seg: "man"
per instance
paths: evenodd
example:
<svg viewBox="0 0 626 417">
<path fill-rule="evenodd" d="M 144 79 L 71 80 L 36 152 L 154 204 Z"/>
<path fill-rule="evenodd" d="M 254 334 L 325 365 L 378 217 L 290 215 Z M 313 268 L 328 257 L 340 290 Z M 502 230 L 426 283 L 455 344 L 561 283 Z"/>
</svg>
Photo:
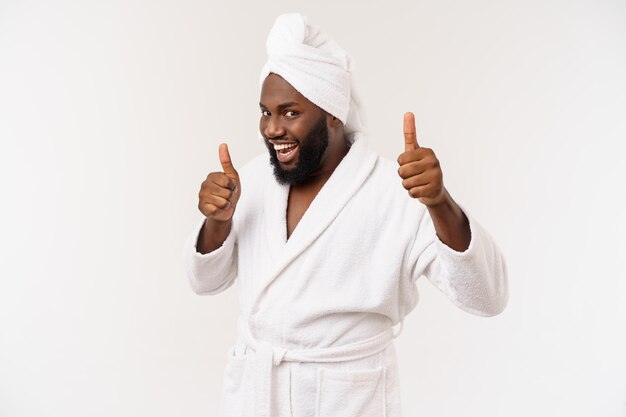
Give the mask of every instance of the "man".
<svg viewBox="0 0 626 417">
<path fill-rule="evenodd" d="M 229 350 L 221 407 L 221 416 L 366 417 L 400 417 L 398 374 L 393 338 L 400 333 L 393 330 L 414 307 L 417 301 L 416 280 L 423 274 L 461 308 L 473 314 L 489 316 L 501 313 L 507 301 L 507 278 L 503 257 L 486 231 L 453 201 L 443 184 L 441 166 L 432 150 L 418 146 L 413 115 L 407 112 L 404 119 L 405 151 L 398 158 L 398 166 L 376 155 L 366 144 L 352 83 L 350 59 L 340 47 L 298 13 L 279 16 L 267 39 L 268 61 L 261 73 L 260 132 L 270 153 L 256 158 L 238 171 L 234 168 L 226 144 L 219 145 L 219 158 L 224 172 L 209 173 L 199 192 L 199 209 L 205 217 L 189 238 L 185 251 L 188 276 L 195 293 L 218 294 L 238 280 L 240 308 L 237 343 Z"/>
</svg>

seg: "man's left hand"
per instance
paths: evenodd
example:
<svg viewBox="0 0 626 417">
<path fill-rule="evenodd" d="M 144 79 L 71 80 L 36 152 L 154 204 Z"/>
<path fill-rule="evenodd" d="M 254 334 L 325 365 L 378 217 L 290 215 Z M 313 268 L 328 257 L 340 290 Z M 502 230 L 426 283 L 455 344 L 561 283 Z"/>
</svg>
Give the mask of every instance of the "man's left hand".
<svg viewBox="0 0 626 417">
<path fill-rule="evenodd" d="M 411 197 L 417 199 L 428 207 L 434 207 L 446 201 L 447 193 L 443 184 L 443 176 L 440 164 L 433 150 L 419 146 L 417 142 L 414 113 L 408 112 L 404 116 L 404 126 L 405 152 L 398 157 L 399 168 L 398 173 L 403 180 L 402 185 L 408 192 Z"/>
</svg>

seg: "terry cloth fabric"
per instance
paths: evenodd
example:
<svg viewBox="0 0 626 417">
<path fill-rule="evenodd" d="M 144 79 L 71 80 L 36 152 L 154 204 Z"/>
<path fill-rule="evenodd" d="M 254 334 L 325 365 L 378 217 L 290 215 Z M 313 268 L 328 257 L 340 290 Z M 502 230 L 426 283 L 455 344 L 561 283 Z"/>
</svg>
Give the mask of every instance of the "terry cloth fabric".
<svg viewBox="0 0 626 417">
<path fill-rule="evenodd" d="M 472 231 L 469 247 L 463 252 L 456 251 L 439 240 L 427 207 L 409 197 L 398 178 L 397 162 L 380 157 L 367 144 L 359 134 L 355 134 L 353 145 L 314 199 L 292 234 L 287 238 L 286 216 L 290 187 L 275 180 L 267 151 L 238 169 L 243 191 L 234 214 L 231 231 L 221 247 L 207 254 L 198 253 L 196 245 L 205 218 L 200 219 L 189 238 L 185 250 L 187 275 L 192 288 L 199 294 L 218 294 L 236 283 L 239 303 L 238 347 L 228 355 L 221 399 L 223 417 L 250 416 L 389 417 L 401 417 L 400 390 L 394 340 L 390 342 L 389 329 L 398 324 L 415 308 L 419 298 L 417 285 L 420 278 L 425 277 L 463 310 L 482 316 L 496 315 L 504 309 L 508 296 L 507 272 L 503 255 L 488 233 L 462 205 Z"/>
<path fill-rule="evenodd" d="M 268 36 L 266 44 L 268 59 L 260 73 L 260 86 L 270 73 L 276 73 L 288 82 L 305 97 L 319 107 L 341 120 L 346 134 L 364 131 L 358 95 L 355 90 L 353 79 L 354 64 L 348 53 L 318 27 L 307 24 L 307 17 L 296 12 L 278 16 Z"/>
</svg>

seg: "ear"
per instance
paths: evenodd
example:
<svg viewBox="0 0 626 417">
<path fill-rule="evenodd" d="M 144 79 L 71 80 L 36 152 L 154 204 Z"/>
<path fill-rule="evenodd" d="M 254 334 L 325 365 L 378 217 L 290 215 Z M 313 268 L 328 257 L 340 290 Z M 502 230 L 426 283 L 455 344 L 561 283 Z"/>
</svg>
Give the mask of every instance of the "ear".
<svg viewBox="0 0 626 417">
<path fill-rule="evenodd" d="M 336 117 L 329 114 L 328 113 L 329 119 L 329 123 L 330 127 L 335 128 L 339 127 L 342 123 L 341 120 Z"/>
</svg>

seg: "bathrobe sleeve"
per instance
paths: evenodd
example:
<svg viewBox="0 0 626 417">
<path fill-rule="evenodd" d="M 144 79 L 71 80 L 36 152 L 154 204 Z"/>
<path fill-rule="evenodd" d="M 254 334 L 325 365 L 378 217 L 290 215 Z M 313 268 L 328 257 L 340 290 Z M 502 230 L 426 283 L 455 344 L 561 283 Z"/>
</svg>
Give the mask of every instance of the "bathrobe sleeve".
<svg viewBox="0 0 626 417">
<path fill-rule="evenodd" d="M 414 281 L 423 274 L 455 304 L 464 311 L 481 316 L 493 316 L 502 312 L 508 301 L 508 286 L 507 269 L 503 255 L 488 232 L 461 206 L 468 219 L 471 232 L 471 240 L 468 248 L 461 253 L 449 247 L 438 238 L 431 217 L 425 208 L 408 260 L 411 276 Z"/>
<path fill-rule="evenodd" d="M 184 246 L 184 261 L 189 282 L 194 292 L 198 294 L 208 294 L 212 295 L 222 292 L 231 286 L 235 280 L 237 272 L 236 228 L 234 223 L 228 236 L 222 245 L 212 252 L 205 254 L 198 253 L 196 248 L 199 233 L 204 223 L 204 218 L 193 230 L 186 242 Z"/>
</svg>

